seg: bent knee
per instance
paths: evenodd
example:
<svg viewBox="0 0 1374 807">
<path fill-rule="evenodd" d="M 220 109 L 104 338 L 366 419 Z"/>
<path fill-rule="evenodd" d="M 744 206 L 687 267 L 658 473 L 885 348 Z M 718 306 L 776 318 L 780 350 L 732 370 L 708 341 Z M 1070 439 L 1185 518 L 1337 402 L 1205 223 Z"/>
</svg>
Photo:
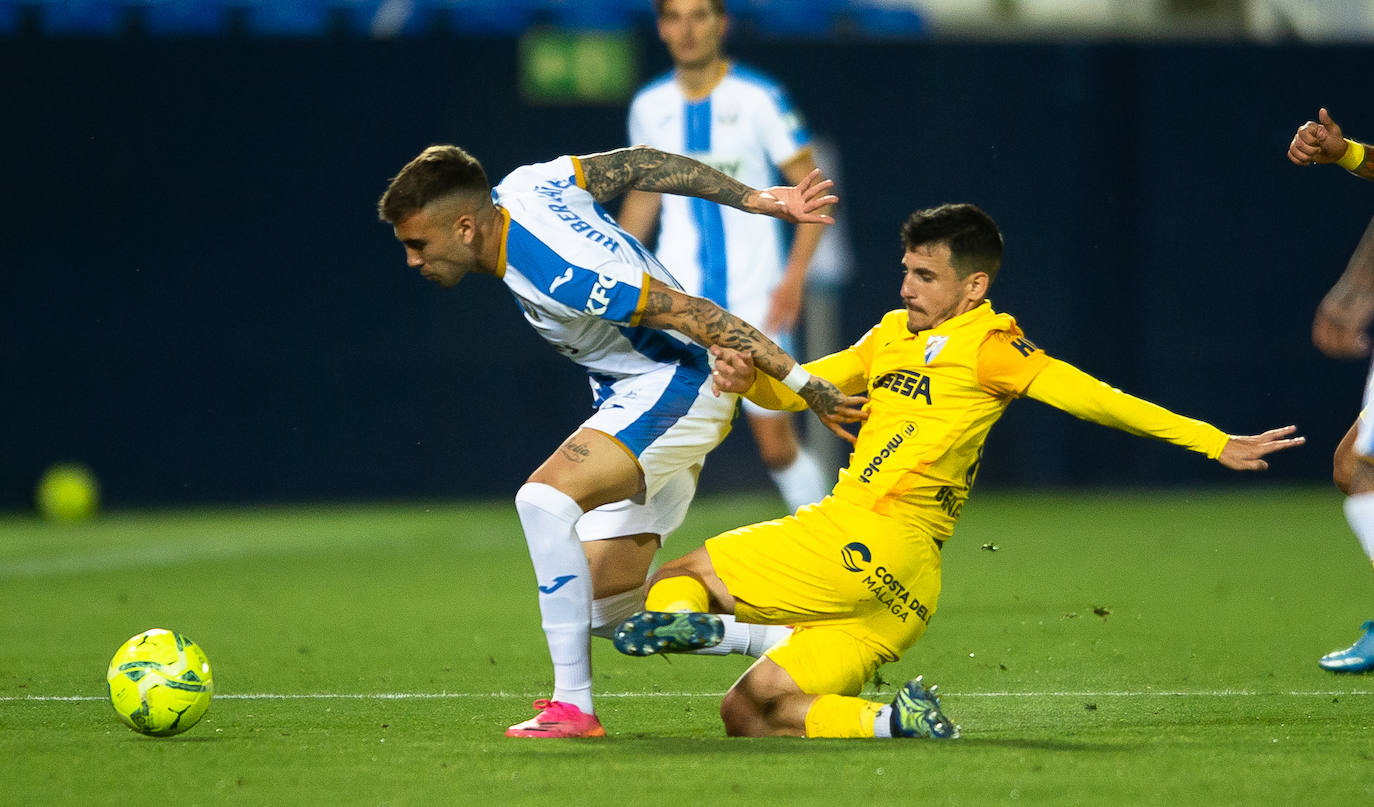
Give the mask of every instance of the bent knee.
<svg viewBox="0 0 1374 807">
<path fill-rule="evenodd" d="M 772 733 L 765 715 L 765 711 L 757 702 L 733 688 L 723 697 L 720 708 L 720 716 L 727 736 L 736 737 L 752 737 L 767 736 Z"/>
<path fill-rule="evenodd" d="M 726 694 L 721 703 L 719 713 L 727 736 L 750 736 L 747 729 L 756 717 L 752 712 L 752 705 L 748 704 L 733 690 Z"/>
</svg>

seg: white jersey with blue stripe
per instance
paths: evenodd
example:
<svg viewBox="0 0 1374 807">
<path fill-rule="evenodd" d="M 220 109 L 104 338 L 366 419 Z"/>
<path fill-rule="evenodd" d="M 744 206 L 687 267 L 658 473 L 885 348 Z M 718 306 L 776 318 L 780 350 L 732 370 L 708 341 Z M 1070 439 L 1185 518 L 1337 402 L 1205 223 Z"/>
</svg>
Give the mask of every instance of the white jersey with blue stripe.
<svg viewBox="0 0 1374 807">
<path fill-rule="evenodd" d="M 778 184 L 777 167 L 798 156 L 809 144 L 809 136 L 780 83 L 747 68 L 731 63 L 718 84 L 703 98 L 689 98 L 671 73 L 644 86 L 633 99 L 629 113 L 630 142 L 690 156 L 758 189 Z M 666 195 L 662 199 L 657 255 L 690 294 L 705 297 L 750 320 L 763 316 L 769 295 L 780 280 L 785 259 L 783 226 L 780 220 L 723 207 L 701 199 Z"/>
<path fill-rule="evenodd" d="M 519 303 L 529 324 L 555 348 L 588 371 L 599 406 L 614 382 L 676 365 L 695 379 L 709 375 L 709 357 L 703 348 L 680 334 L 639 326 L 639 321 L 647 296 L 650 277 L 676 288 L 682 288 L 645 247 L 618 226 L 586 189 L 579 159 L 567 155 L 545 163 L 521 167 L 507 176 L 493 190 L 493 199 L 507 218 L 501 277 Z"/>
</svg>

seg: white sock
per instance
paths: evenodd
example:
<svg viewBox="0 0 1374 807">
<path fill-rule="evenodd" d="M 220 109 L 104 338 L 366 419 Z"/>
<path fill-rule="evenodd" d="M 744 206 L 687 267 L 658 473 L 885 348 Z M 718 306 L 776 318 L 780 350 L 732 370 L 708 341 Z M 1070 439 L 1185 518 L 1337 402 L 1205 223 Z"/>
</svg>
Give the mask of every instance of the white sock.
<svg viewBox="0 0 1374 807">
<path fill-rule="evenodd" d="M 1374 562 L 1374 493 L 1362 493 L 1347 497 L 1344 504 L 1344 511 L 1348 522 L 1369 558 Z"/>
<path fill-rule="evenodd" d="M 526 539 L 539 590 L 538 603 L 554 670 L 553 700 L 570 703 L 593 715 L 589 633 L 591 609 L 591 584 L 588 564 L 575 531 L 575 524 L 583 510 L 572 498 L 551 486 L 538 483 L 525 483 L 517 493 L 515 503 Z"/>
<path fill-rule="evenodd" d="M 793 631 L 793 627 L 780 625 L 762 625 L 752 624 L 748 626 L 750 630 L 750 638 L 748 647 L 744 651 L 745 655 L 755 658 L 761 658 L 767 650 L 790 637 Z"/>
<path fill-rule="evenodd" d="M 769 473 L 779 490 L 790 512 L 795 513 L 797 509 L 804 505 L 818 502 L 829 493 L 828 482 L 819 464 L 811 453 L 801 448 L 793 464 L 781 469 L 770 469 Z"/>
<path fill-rule="evenodd" d="M 874 734 L 875 738 L 892 738 L 890 717 L 892 709 L 891 705 L 886 705 L 879 710 L 874 719 Z"/>
<path fill-rule="evenodd" d="M 791 635 L 792 628 L 787 626 L 750 624 L 737 621 L 733 615 L 720 614 L 724 627 L 724 637 L 720 643 L 712 647 L 699 649 L 691 652 L 703 655 L 724 655 L 735 653 L 759 659 L 766 650 L 782 641 Z"/>
<path fill-rule="evenodd" d="M 724 629 L 724 635 L 722 641 L 715 646 L 698 649 L 690 652 L 701 655 L 727 655 L 732 653 L 745 654 L 749 644 L 749 624 L 738 622 L 733 615 L 725 614 L 720 614 Z"/>
<path fill-rule="evenodd" d="M 638 587 L 624 592 L 597 599 L 592 601 L 590 626 L 592 635 L 604 638 L 612 638 L 619 627 L 625 620 L 644 609 L 644 590 Z"/>
</svg>

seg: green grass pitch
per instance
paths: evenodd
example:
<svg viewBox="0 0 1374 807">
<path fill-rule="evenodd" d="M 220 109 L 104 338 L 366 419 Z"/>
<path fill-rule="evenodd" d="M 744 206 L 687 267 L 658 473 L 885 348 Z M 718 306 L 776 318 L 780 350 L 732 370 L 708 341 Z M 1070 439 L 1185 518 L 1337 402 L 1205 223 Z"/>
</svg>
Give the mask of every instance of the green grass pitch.
<svg viewBox="0 0 1374 807">
<path fill-rule="evenodd" d="M 886 700 L 899 682 L 922 673 L 942 687 L 948 714 L 963 726 L 964 738 L 952 743 L 725 738 L 716 713 L 720 695 L 747 665 L 743 658 L 622 658 L 599 639 L 594 650 L 598 709 L 611 736 L 601 741 L 521 741 L 501 736 L 551 685 L 528 560 L 512 505 L 503 502 L 126 512 L 85 524 L 53 525 L 14 513 L 0 521 L 0 804 L 686 804 L 1167 805 L 1371 803 L 1374 792 L 1374 677 L 1329 675 L 1315 666 L 1318 655 L 1355 639 L 1360 622 L 1374 616 L 1374 575 L 1342 518 L 1335 490 L 1254 485 L 1231 491 L 1016 493 L 979 491 L 945 552 L 944 592 L 930 630 L 902 661 L 883 669 L 869 696 Z M 118 724 L 104 697 L 104 666 L 124 639 L 150 626 L 176 628 L 203 645 L 213 665 L 218 693 L 204 720 L 184 735 L 160 740 L 141 737 Z M 701 499 L 664 554 L 676 557 L 718 531 L 776 514 L 774 499 Z"/>
</svg>

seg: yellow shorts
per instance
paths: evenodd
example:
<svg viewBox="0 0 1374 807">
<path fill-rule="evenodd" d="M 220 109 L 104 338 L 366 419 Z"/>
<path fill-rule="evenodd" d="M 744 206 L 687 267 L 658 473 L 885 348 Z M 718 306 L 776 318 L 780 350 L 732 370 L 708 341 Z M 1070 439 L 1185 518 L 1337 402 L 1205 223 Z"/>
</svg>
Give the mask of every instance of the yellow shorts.
<svg viewBox="0 0 1374 807">
<path fill-rule="evenodd" d="M 896 521 L 832 497 L 801 509 L 796 515 L 737 529 L 708 540 L 705 545 L 716 573 L 736 600 L 735 616 L 743 622 L 795 625 L 798 629 L 788 641 L 768 651 L 768 657 L 783 667 L 806 693 L 857 694 L 879 664 L 895 660 L 922 635 L 936 608 L 940 589 L 940 553 L 931 537 L 913 533 Z"/>
</svg>

